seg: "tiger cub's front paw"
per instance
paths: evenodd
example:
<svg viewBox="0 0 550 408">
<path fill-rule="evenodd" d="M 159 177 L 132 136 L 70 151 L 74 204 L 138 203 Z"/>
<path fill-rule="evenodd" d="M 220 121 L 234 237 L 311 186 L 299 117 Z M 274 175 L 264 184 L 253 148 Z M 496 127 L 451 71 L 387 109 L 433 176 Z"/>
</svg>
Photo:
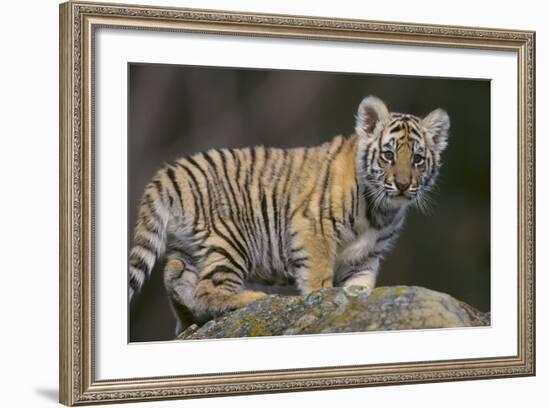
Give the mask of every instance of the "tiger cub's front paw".
<svg viewBox="0 0 550 408">
<path fill-rule="evenodd" d="M 356 274 L 345 281 L 343 285 L 344 287 L 355 286 L 359 286 L 364 288 L 369 291 L 374 289 L 376 285 L 376 274 L 369 272 L 365 272 Z"/>
</svg>

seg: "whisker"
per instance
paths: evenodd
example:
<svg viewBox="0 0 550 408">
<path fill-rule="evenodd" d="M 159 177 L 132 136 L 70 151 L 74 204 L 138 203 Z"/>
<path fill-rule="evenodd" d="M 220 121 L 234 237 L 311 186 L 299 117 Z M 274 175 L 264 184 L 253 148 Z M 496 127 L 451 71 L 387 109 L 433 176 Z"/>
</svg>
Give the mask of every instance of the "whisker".
<svg viewBox="0 0 550 408">
<path fill-rule="evenodd" d="M 382 204 L 385 197 L 385 189 L 382 187 L 378 189 L 378 193 L 377 195 L 374 199 L 373 206 L 373 210 L 377 210 Z"/>
<path fill-rule="evenodd" d="M 433 200 L 428 194 L 426 191 L 424 191 L 418 194 L 417 194 L 414 200 L 415 204 L 419 210 L 419 211 L 425 215 L 429 215 L 433 214 L 434 210 L 434 204 Z"/>
</svg>

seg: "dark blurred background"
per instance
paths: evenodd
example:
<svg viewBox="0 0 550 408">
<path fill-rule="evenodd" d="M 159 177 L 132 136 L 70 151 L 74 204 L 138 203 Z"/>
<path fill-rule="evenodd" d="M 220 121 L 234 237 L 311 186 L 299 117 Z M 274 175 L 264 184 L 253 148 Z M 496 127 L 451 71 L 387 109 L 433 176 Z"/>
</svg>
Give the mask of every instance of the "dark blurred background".
<svg viewBox="0 0 550 408">
<path fill-rule="evenodd" d="M 385 101 L 390 111 L 413 113 L 422 117 L 438 106 L 448 111 L 451 119 L 451 134 L 438 181 L 438 192 L 433 196 L 435 203 L 432 214 L 426 217 L 413 209 L 395 248 L 382 263 L 378 285 L 417 285 L 448 293 L 484 311 L 490 309 L 490 81 L 296 71 L 239 69 L 150 64 L 129 64 L 129 179 L 128 204 L 129 240 L 132 234 L 139 201 L 146 184 L 163 163 L 195 152 L 213 148 L 258 145 L 285 147 L 317 145 L 339 134 L 349 135 L 353 132 L 356 109 L 364 96 L 375 95 Z M 137 301 L 130 322 L 130 341 L 166 340 L 173 337 L 175 325 L 163 287 L 161 269 L 158 265 Z"/>
</svg>

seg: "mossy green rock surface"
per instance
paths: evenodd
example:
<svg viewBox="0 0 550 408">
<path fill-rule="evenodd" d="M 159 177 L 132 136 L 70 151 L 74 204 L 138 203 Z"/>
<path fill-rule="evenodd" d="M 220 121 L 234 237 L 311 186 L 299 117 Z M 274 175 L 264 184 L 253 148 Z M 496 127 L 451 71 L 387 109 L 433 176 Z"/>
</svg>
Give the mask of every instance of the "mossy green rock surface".
<svg viewBox="0 0 550 408">
<path fill-rule="evenodd" d="M 420 287 L 408 286 L 378 287 L 371 291 L 358 287 L 324 289 L 306 296 L 287 296 L 271 295 L 266 298 L 207 322 L 201 327 L 194 325 L 187 328 L 177 339 L 182 340 L 307 334 L 357 332 L 387 330 L 400 330 L 482 326 L 490 325 L 490 314 L 481 312 L 473 307 L 446 294 Z"/>
</svg>

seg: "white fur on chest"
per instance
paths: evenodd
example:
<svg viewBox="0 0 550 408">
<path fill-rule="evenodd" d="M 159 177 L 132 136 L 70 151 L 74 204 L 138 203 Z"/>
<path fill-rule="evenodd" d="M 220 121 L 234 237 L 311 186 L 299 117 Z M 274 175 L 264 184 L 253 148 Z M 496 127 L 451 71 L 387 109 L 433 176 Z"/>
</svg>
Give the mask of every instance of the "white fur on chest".
<svg viewBox="0 0 550 408">
<path fill-rule="evenodd" d="M 344 239 L 337 253 L 337 263 L 342 263 L 346 261 L 363 258 L 369 253 L 374 251 L 380 232 L 369 226 L 366 220 L 360 224 L 358 228 L 359 232 L 356 236 L 350 231 Z"/>
<path fill-rule="evenodd" d="M 357 225 L 355 234 L 351 229 L 345 231 L 342 235 L 343 238 L 338 249 L 336 259 L 337 265 L 353 263 L 355 260 L 364 259 L 374 253 L 380 254 L 391 248 L 391 242 L 383 240 L 379 242 L 379 237 L 387 237 L 393 231 L 400 228 L 404 218 L 398 214 L 393 222 L 381 229 L 376 229 L 371 226 L 366 218 L 361 219 Z"/>
</svg>

